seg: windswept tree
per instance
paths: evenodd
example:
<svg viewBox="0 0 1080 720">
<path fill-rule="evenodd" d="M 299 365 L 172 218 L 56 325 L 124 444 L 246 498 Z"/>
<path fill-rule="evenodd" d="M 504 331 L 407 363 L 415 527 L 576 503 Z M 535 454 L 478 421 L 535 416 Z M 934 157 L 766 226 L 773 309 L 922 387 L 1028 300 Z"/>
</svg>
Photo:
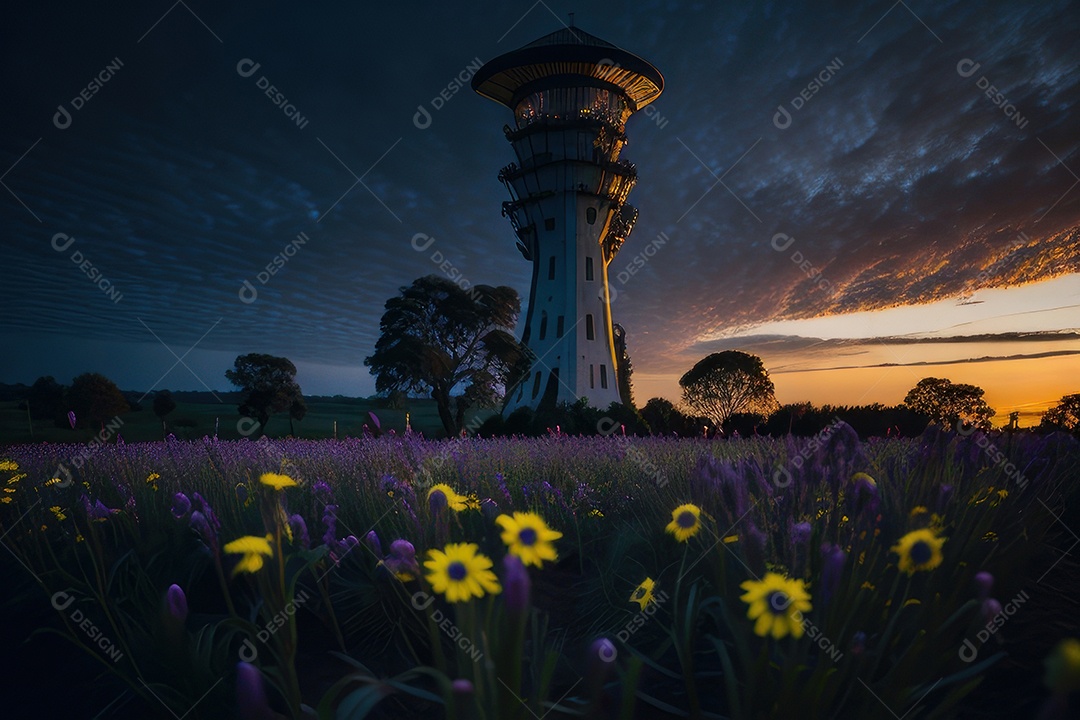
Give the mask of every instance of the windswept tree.
<svg viewBox="0 0 1080 720">
<path fill-rule="evenodd" d="M 97 427 L 129 411 L 131 407 L 120 390 L 111 380 L 99 373 L 84 373 L 74 378 L 71 386 L 67 392 L 67 404 L 74 413 L 80 426 Z"/>
<path fill-rule="evenodd" d="M 516 291 L 509 287 L 474 286 L 468 292 L 447 279 L 431 275 L 415 280 L 411 286 L 400 288 L 400 295 L 387 301 L 380 325 L 381 334 L 373 354 L 364 360 L 376 379 L 376 388 L 380 393 L 405 392 L 429 393 L 436 403 L 440 419 L 449 437 L 457 436 L 464 425 L 465 411 L 471 407 L 495 407 L 504 392 L 511 369 L 520 362 L 524 352 L 512 333 L 520 312 L 520 300 Z"/>
<path fill-rule="evenodd" d="M 1080 435 L 1080 393 L 1063 396 L 1055 407 L 1050 408 L 1043 414 L 1039 427 L 1043 430 L 1064 430 Z"/>
<path fill-rule="evenodd" d="M 760 357 L 733 350 L 712 354 L 701 360 L 680 379 L 679 383 L 683 390 L 683 401 L 694 411 L 708 418 L 719 427 L 733 413 L 756 413 L 766 417 L 779 406 L 775 398 L 774 386 Z"/>
<path fill-rule="evenodd" d="M 236 357 L 233 369 L 227 370 L 225 375 L 228 380 L 242 390 L 242 397 L 238 408 L 241 415 L 258 420 L 260 434 L 265 433 L 265 427 L 272 414 L 291 410 L 295 402 L 303 402 L 301 388 L 295 381 L 296 369 L 293 363 L 286 358 L 254 353 Z"/>
<path fill-rule="evenodd" d="M 153 413 L 161 420 L 164 428 L 165 417 L 174 411 L 176 407 L 176 403 L 169 390 L 164 389 L 156 393 L 153 403 Z"/>
<path fill-rule="evenodd" d="M 921 380 L 908 392 L 903 401 L 904 405 L 917 412 L 927 416 L 933 421 L 948 426 L 956 426 L 961 423 L 984 430 L 990 429 L 995 410 L 989 406 L 983 398 L 984 389 L 968 384 L 954 384 L 949 379 L 929 377 Z"/>
</svg>

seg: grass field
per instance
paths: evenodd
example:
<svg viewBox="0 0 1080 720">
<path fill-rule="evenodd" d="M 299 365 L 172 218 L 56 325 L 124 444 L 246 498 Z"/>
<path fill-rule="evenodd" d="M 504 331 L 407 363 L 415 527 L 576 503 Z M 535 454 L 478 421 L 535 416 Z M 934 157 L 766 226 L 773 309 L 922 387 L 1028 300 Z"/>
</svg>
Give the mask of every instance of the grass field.
<svg viewBox="0 0 1080 720">
<path fill-rule="evenodd" d="M 293 423 L 296 437 L 311 439 L 335 438 L 335 427 L 339 439 L 362 436 L 365 423 L 374 430 L 369 412 L 375 412 L 384 431 L 404 432 L 407 412 L 413 430 L 431 438 L 445 437 L 433 400 L 412 399 L 405 409 L 388 409 L 382 399 L 363 399 L 317 397 L 307 399 L 308 412 L 303 421 Z M 177 402 L 177 407 L 166 419 L 167 431 L 179 439 L 198 439 L 205 436 L 236 440 L 243 436 L 237 427 L 241 417 L 231 396 L 223 396 L 223 403 Z M 32 433 L 25 411 L 20 409 L 16 401 L 0 402 L 0 443 L 58 442 L 73 443 L 90 441 L 96 431 L 86 428 L 73 430 L 42 420 L 33 421 Z M 147 397 L 140 410 L 123 414 L 119 433 L 126 443 L 162 440 L 164 432 L 161 423 L 152 410 L 152 398 Z M 270 417 L 265 433 L 272 437 L 286 437 L 291 431 L 287 412 Z M 485 419 L 493 410 L 466 413 L 466 424 L 478 415 Z"/>
</svg>

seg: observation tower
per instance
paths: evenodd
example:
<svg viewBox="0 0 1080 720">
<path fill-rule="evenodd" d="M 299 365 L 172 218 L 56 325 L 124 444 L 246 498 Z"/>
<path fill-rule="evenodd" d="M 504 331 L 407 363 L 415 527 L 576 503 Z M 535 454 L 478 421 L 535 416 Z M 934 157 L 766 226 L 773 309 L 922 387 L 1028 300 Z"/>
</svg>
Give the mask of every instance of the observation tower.
<svg viewBox="0 0 1080 720">
<path fill-rule="evenodd" d="M 517 248 L 532 265 L 532 281 L 522 341 L 531 352 L 529 374 L 507 391 L 504 415 L 524 406 L 539 410 L 586 397 L 592 406 L 602 408 L 620 401 L 617 356 L 611 316 L 608 267 L 634 227 L 638 211 L 625 201 L 637 179 L 636 167 L 619 156 L 626 143 L 625 123 L 631 115 L 655 100 L 663 92 L 663 75 L 648 62 L 576 27 L 562 29 L 487 62 L 472 78 L 472 89 L 512 110 L 516 125 L 502 128 L 518 159 L 498 172 L 511 198 L 501 206 L 517 237 Z"/>
</svg>

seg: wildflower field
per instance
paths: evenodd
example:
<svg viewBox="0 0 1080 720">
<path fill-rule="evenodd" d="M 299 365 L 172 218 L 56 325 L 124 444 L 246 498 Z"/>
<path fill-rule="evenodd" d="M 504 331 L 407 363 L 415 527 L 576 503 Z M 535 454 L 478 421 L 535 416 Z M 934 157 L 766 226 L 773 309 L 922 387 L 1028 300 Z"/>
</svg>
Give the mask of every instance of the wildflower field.
<svg viewBox="0 0 1080 720">
<path fill-rule="evenodd" d="M 524 720 L 530 718 L 1075 718 L 1080 684 L 1077 563 L 1067 554 L 1076 540 L 1080 443 L 1066 435 L 956 433 L 932 429 L 919 438 L 862 441 L 841 422 L 819 437 L 718 441 L 610 436 L 429 441 L 413 434 L 347 440 L 171 441 L 138 444 L 9 446 L 0 451 L 0 554 L 6 586 L 0 636 L 4 644 L 5 718 L 341 718 Z"/>
</svg>

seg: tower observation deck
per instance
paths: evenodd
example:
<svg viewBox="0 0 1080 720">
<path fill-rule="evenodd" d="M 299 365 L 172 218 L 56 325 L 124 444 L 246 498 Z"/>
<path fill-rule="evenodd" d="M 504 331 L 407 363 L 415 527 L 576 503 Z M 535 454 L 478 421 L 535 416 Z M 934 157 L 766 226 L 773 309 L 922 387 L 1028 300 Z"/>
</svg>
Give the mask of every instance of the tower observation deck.
<svg viewBox="0 0 1080 720">
<path fill-rule="evenodd" d="M 532 281 L 522 341 L 531 352 L 529 374 L 508 391 L 504 414 L 524 406 L 539 409 L 584 398 L 597 408 L 619 401 L 618 364 L 612 327 L 607 268 L 634 227 L 638 212 L 625 200 L 638 179 L 635 165 L 619 157 L 627 141 L 624 129 L 628 117 L 659 97 L 664 85 L 660 72 L 648 62 L 578 28 L 564 28 L 486 63 L 472 79 L 474 91 L 507 107 L 514 113 L 515 125 L 502 128 L 518 159 L 498 172 L 511 197 L 501 208 L 516 233 L 517 248 L 532 265 Z"/>
</svg>

